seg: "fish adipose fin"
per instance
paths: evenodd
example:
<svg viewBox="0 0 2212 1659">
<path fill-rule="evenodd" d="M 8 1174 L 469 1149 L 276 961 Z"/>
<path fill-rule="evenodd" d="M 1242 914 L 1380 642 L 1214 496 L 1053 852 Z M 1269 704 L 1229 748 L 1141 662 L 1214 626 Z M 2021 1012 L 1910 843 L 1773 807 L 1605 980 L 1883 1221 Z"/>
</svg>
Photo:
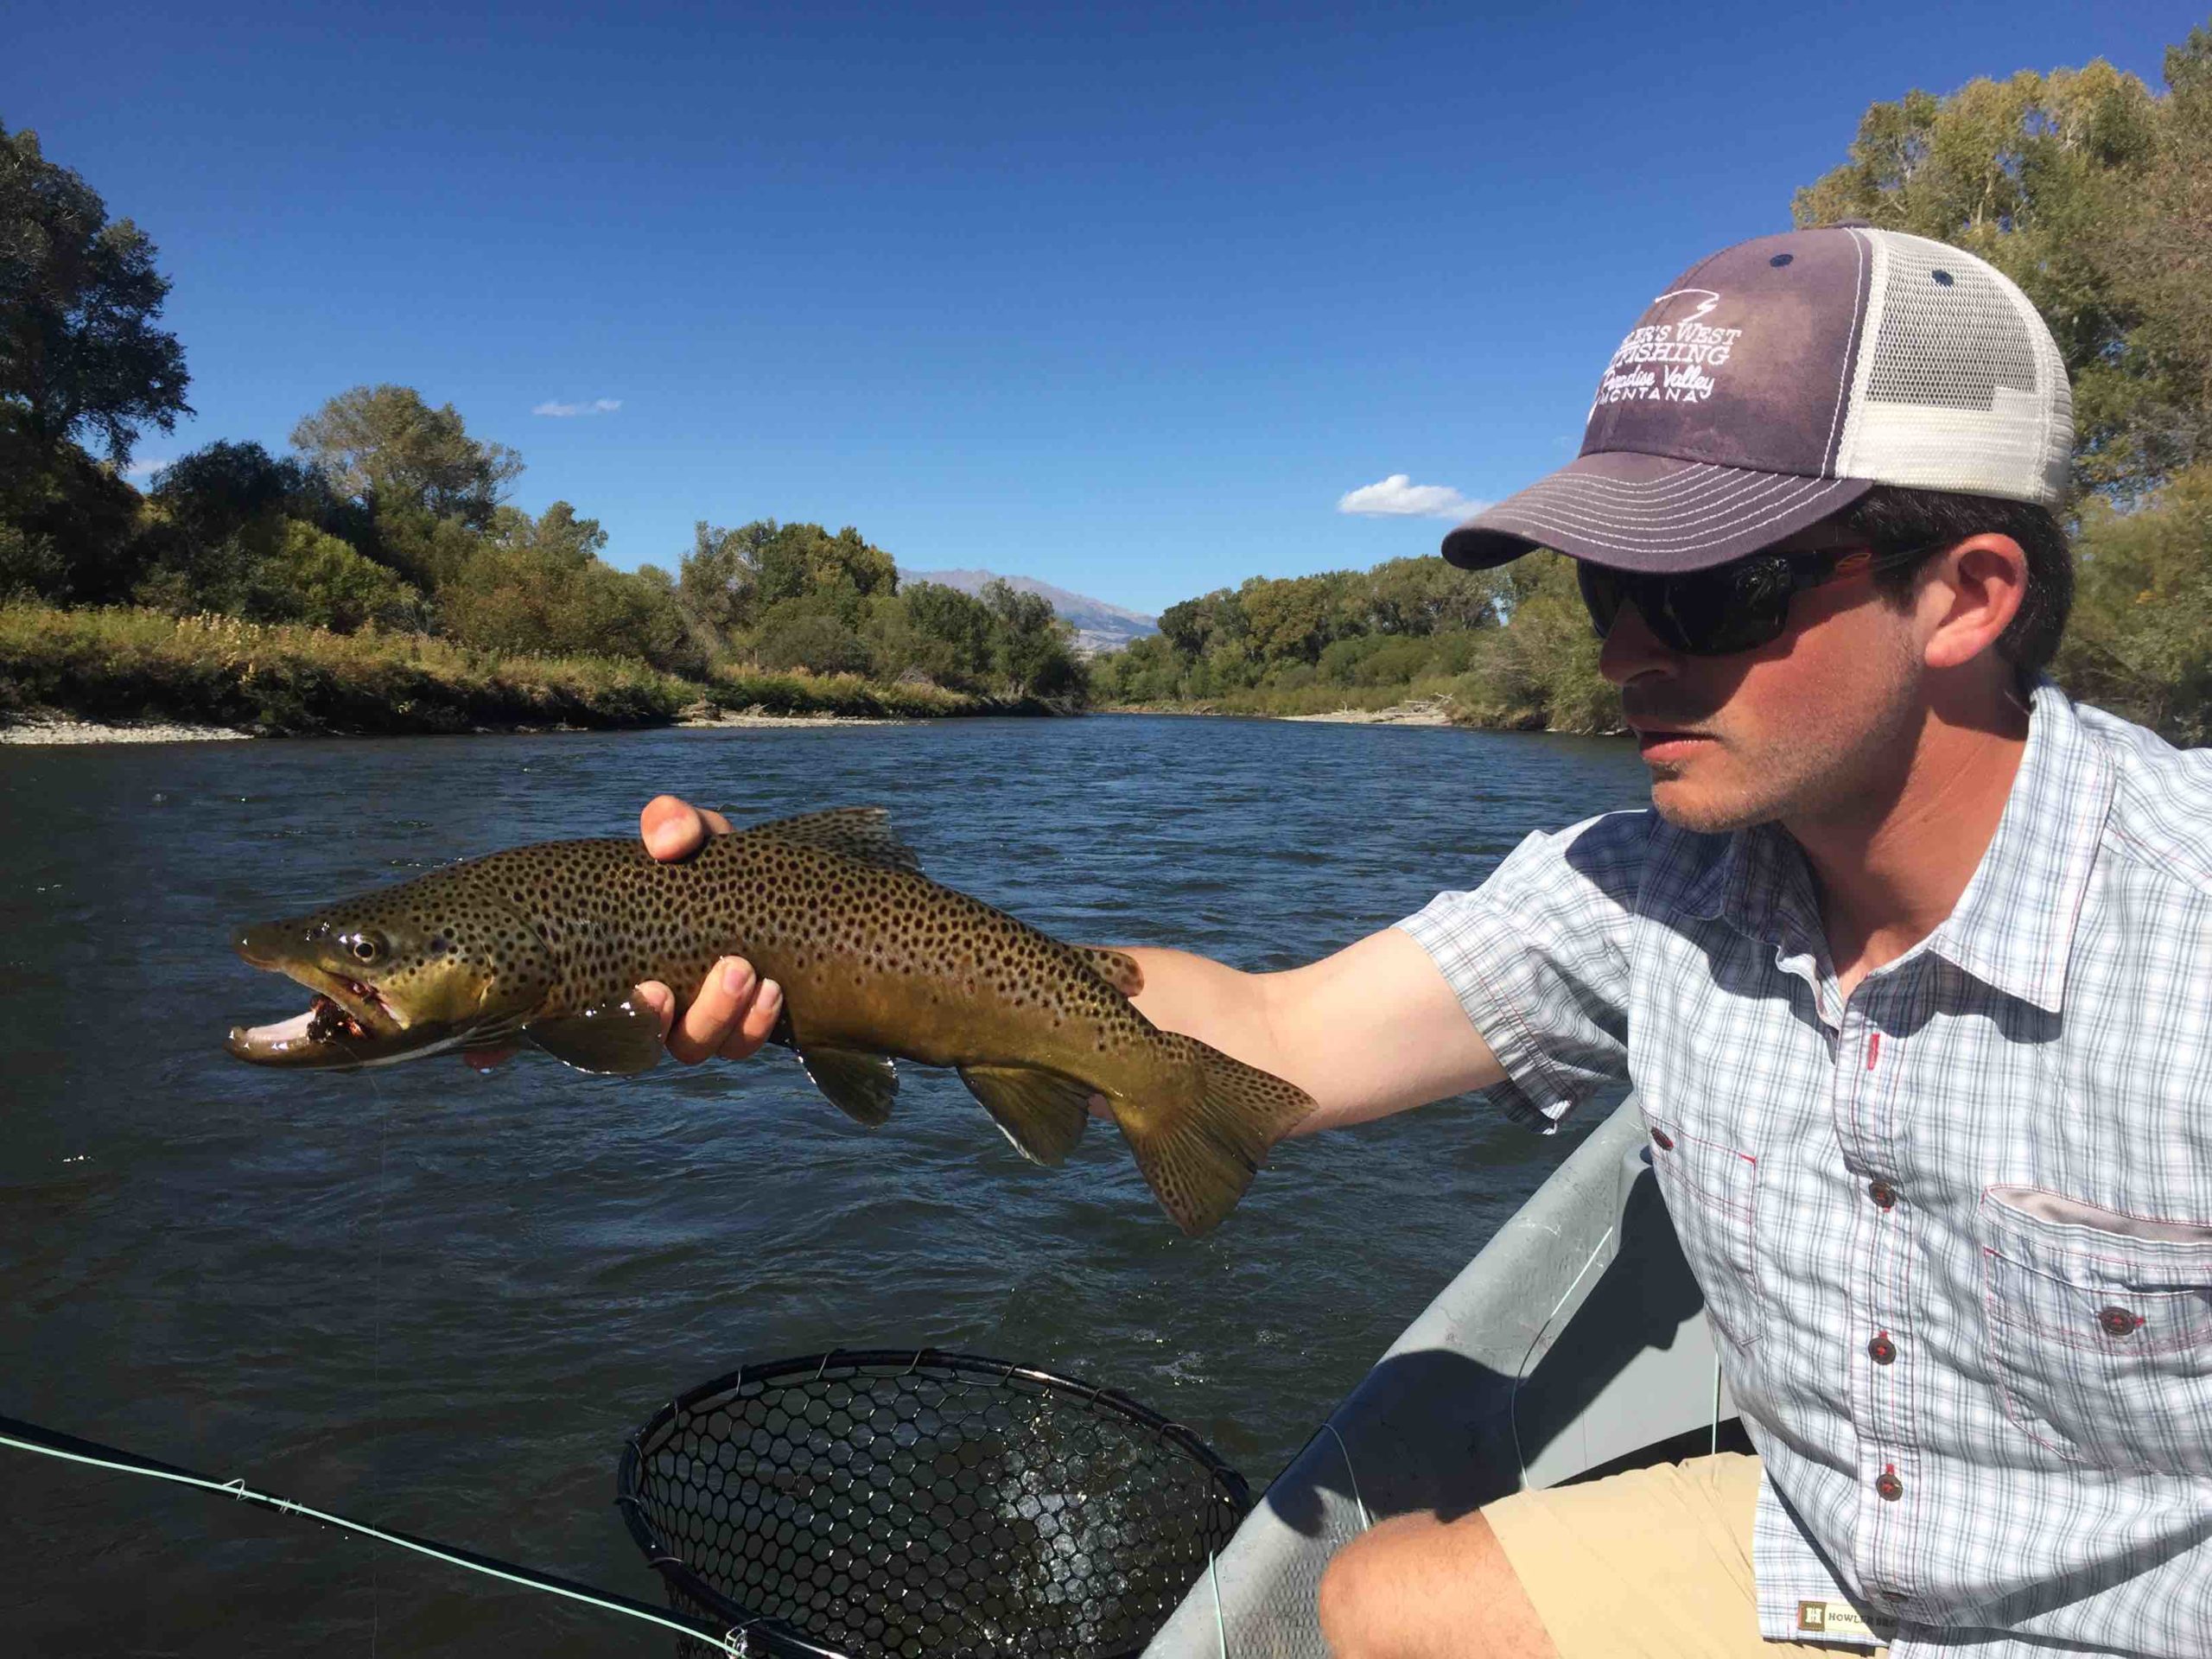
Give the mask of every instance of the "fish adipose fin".
<svg viewBox="0 0 2212 1659">
<path fill-rule="evenodd" d="M 960 1077 L 1019 1152 L 1031 1161 L 1050 1166 L 1058 1166 L 1079 1141 L 1089 1118 L 1090 1087 L 1052 1072 L 1033 1067 L 969 1065 L 958 1068 Z"/>
<path fill-rule="evenodd" d="M 830 1101 L 860 1123 L 871 1128 L 880 1127 L 890 1118 L 898 1086 L 895 1065 L 888 1056 L 864 1052 L 813 1046 L 797 1050 L 798 1056 L 809 1077 Z"/>
<path fill-rule="evenodd" d="M 919 861 L 889 827 L 887 810 L 879 805 L 831 810 L 750 826 L 739 833 L 764 835 L 827 850 L 862 863 L 920 874 Z"/>
<path fill-rule="evenodd" d="M 1196 1064 L 1197 1089 L 1186 1098 L 1141 1103 L 1115 1102 L 1115 1115 L 1131 1146 L 1141 1173 L 1168 1214 L 1187 1235 L 1206 1234 L 1234 1208 L 1272 1146 L 1313 1109 L 1312 1097 L 1291 1084 L 1185 1036 L 1169 1039 L 1187 1046 Z"/>
<path fill-rule="evenodd" d="M 658 1063 L 664 1046 L 658 1015 L 651 1009 L 627 999 L 574 1014 L 532 1021 L 524 1033 L 539 1046 L 572 1067 L 589 1072 L 607 1074 L 632 1074 L 649 1070 Z"/>
<path fill-rule="evenodd" d="M 1103 947 L 1078 946 L 1073 947 L 1098 976 L 1124 996 L 1133 998 L 1142 992 L 1144 982 L 1142 972 L 1137 962 L 1124 952 Z"/>
</svg>

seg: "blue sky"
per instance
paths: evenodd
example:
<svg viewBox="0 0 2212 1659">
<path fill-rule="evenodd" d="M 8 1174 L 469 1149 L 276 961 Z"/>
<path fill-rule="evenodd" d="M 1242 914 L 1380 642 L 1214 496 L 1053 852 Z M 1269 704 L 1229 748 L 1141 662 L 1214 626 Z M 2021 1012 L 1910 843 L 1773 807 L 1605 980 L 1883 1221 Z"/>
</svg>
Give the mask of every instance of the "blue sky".
<svg viewBox="0 0 2212 1659">
<path fill-rule="evenodd" d="M 404 382 L 525 456 L 518 505 L 567 499 L 607 526 L 613 562 L 676 563 L 697 518 L 853 523 L 908 567 L 985 566 L 1150 611 L 1216 586 L 1433 551 L 1446 518 L 1340 512 L 1345 495 L 1402 474 L 1433 508 L 1503 495 L 1571 455 L 1600 364 L 1656 286 L 1709 248 L 1785 226 L 1791 190 L 1838 162 L 1869 101 L 2101 55 L 2157 84 L 2163 47 L 2207 18 L 2206 0 L 1709 6 L 62 6 L 0 0 L 0 124 L 27 128 L 155 238 L 175 287 L 165 319 L 186 343 L 198 418 L 141 443 L 149 461 L 223 437 L 282 446 L 297 418 L 355 383 Z"/>
</svg>

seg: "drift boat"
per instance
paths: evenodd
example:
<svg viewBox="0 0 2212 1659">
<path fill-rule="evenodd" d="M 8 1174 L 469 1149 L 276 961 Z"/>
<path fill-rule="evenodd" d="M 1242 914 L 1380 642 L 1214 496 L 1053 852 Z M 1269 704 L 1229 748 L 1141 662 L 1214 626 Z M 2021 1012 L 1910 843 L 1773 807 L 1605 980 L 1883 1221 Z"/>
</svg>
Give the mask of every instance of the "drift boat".
<svg viewBox="0 0 2212 1659">
<path fill-rule="evenodd" d="M 1316 1586 L 1331 1555 L 1375 1520 L 1420 1510 L 1456 1516 L 1510 1492 L 1725 1449 L 1749 1449 L 1720 1374 L 1712 1332 L 1650 1168 L 1646 1128 L 1632 1097 L 1595 1129 L 1402 1335 L 1286 1467 L 1145 1651 L 1145 1659 L 1328 1659 L 1315 1615 Z"/>
</svg>

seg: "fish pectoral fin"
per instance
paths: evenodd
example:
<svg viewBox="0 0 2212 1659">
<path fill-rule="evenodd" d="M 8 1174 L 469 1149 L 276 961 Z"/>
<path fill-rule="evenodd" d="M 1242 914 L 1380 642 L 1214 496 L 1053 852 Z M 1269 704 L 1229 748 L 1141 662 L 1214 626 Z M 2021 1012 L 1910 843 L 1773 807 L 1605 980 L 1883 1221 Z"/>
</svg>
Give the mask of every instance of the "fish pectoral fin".
<svg viewBox="0 0 2212 1659">
<path fill-rule="evenodd" d="M 810 1079 L 831 1102 L 860 1123 L 871 1128 L 880 1127 L 890 1118 L 898 1088 L 896 1068 L 891 1058 L 879 1053 L 810 1046 L 795 1051 Z"/>
<path fill-rule="evenodd" d="M 1144 982 L 1141 969 L 1135 958 L 1122 951 L 1105 947 L 1072 946 L 1092 971 L 1124 996 L 1133 998 L 1142 992 Z"/>
<path fill-rule="evenodd" d="M 655 1012 L 629 999 L 573 1014 L 535 1020 L 524 1027 L 524 1035 L 569 1066 L 589 1072 L 607 1074 L 632 1074 L 649 1070 L 658 1063 L 664 1047 L 658 1019 Z"/>
<path fill-rule="evenodd" d="M 889 826 L 887 810 L 879 805 L 831 810 L 747 826 L 740 834 L 764 835 L 830 851 L 859 862 L 917 874 L 921 873 L 918 860 Z"/>
<path fill-rule="evenodd" d="M 1037 1067 L 979 1065 L 959 1066 L 958 1075 L 1020 1153 L 1032 1162 L 1057 1167 L 1079 1142 L 1089 1119 L 1091 1087 Z"/>
</svg>

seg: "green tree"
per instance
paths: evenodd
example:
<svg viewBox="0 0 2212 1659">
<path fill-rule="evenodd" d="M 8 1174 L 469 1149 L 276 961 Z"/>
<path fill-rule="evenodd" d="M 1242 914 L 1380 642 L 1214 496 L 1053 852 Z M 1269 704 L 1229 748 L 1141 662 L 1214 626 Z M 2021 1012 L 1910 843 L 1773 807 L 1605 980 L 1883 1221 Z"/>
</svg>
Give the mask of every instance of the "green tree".
<svg viewBox="0 0 2212 1659">
<path fill-rule="evenodd" d="M 596 519 L 579 518 L 570 503 L 557 499 L 536 519 L 510 506 L 496 508 L 489 532 L 498 544 L 533 553 L 556 564 L 579 568 L 590 563 L 604 550 L 609 537 Z"/>
<path fill-rule="evenodd" d="M 2071 692 L 2159 730 L 2178 743 L 2212 743 L 2212 461 L 2178 473 L 2158 496 L 2126 512 L 2094 499 L 2087 505 L 2076 543 L 2078 575 L 2075 611 L 2055 670 Z"/>
<path fill-rule="evenodd" d="M 942 584 L 918 582 L 902 586 L 895 595 L 878 598 L 871 606 L 868 628 L 872 671 L 880 678 L 893 679 L 915 671 L 940 685 L 963 690 L 982 690 L 995 675 L 999 621 L 990 607 L 979 599 Z"/>
<path fill-rule="evenodd" d="M 383 519 L 388 515 L 411 514 L 456 520 L 471 530 L 488 530 L 507 487 L 524 468 L 519 454 L 502 444 L 473 439 L 451 404 L 433 410 L 413 388 L 388 384 L 353 388 L 334 397 L 295 426 L 290 441 L 342 496 L 360 501 Z"/>
<path fill-rule="evenodd" d="M 0 420 L 34 442 L 33 466 L 47 465 L 54 447 L 84 438 L 121 470 L 142 427 L 172 430 L 177 416 L 192 412 L 183 396 L 188 379 L 176 337 L 155 327 L 171 284 L 156 268 L 156 248 L 129 219 L 109 221 L 105 202 L 77 173 L 44 159 L 35 133 L 0 128 Z"/>
<path fill-rule="evenodd" d="M 1083 683 L 1082 668 L 1072 652 L 1073 627 L 1059 619 L 1043 595 L 1019 591 L 1001 578 L 986 583 L 981 596 L 1000 623 L 997 651 L 1000 665 L 1010 688 L 1017 694 L 1060 697 L 1077 694 Z"/>
<path fill-rule="evenodd" d="M 726 640 L 752 626 L 757 616 L 760 548 L 777 530 L 773 520 L 759 521 L 732 530 L 699 520 L 695 523 L 694 547 L 680 562 L 677 591 L 688 612 Z"/>
<path fill-rule="evenodd" d="M 2086 487 L 2128 490 L 2174 462 L 2157 440 L 2159 411 L 2171 394 L 2136 334 L 2144 319 L 2114 279 L 2109 242 L 2115 227 L 2135 222 L 2140 190 L 2158 155 L 2172 110 L 2139 79 L 2100 60 L 2079 70 L 2023 71 L 2003 81 L 1979 79 L 1946 97 L 1919 91 L 1867 110 L 1845 163 L 1796 194 L 1793 213 L 1801 226 L 1855 219 L 1949 242 L 1981 256 L 2018 283 L 2050 327 L 2075 386 L 2077 481 Z"/>
<path fill-rule="evenodd" d="M 255 597 L 246 613 L 275 620 L 295 620 L 346 634 L 369 626 L 399 631 L 420 630 L 427 618 L 422 595 L 387 568 L 365 557 L 345 542 L 307 522 L 288 518 L 275 546 L 251 572 Z"/>
<path fill-rule="evenodd" d="M 776 670 L 801 669 L 817 674 L 862 674 L 870 667 L 870 650 L 857 631 L 843 619 L 833 600 L 825 595 L 803 595 L 785 600 L 770 607 L 760 625 L 755 639 L 754 656 L 762 666 Z"/>
<path fill-rule="evenodd" d="M 59 602 L 102 603 L 125 596 L 142 563 L 138 493 L 72 442 L 48 443 L 0 421 L 0 595 L 39 597 Z"/>
</svg>

